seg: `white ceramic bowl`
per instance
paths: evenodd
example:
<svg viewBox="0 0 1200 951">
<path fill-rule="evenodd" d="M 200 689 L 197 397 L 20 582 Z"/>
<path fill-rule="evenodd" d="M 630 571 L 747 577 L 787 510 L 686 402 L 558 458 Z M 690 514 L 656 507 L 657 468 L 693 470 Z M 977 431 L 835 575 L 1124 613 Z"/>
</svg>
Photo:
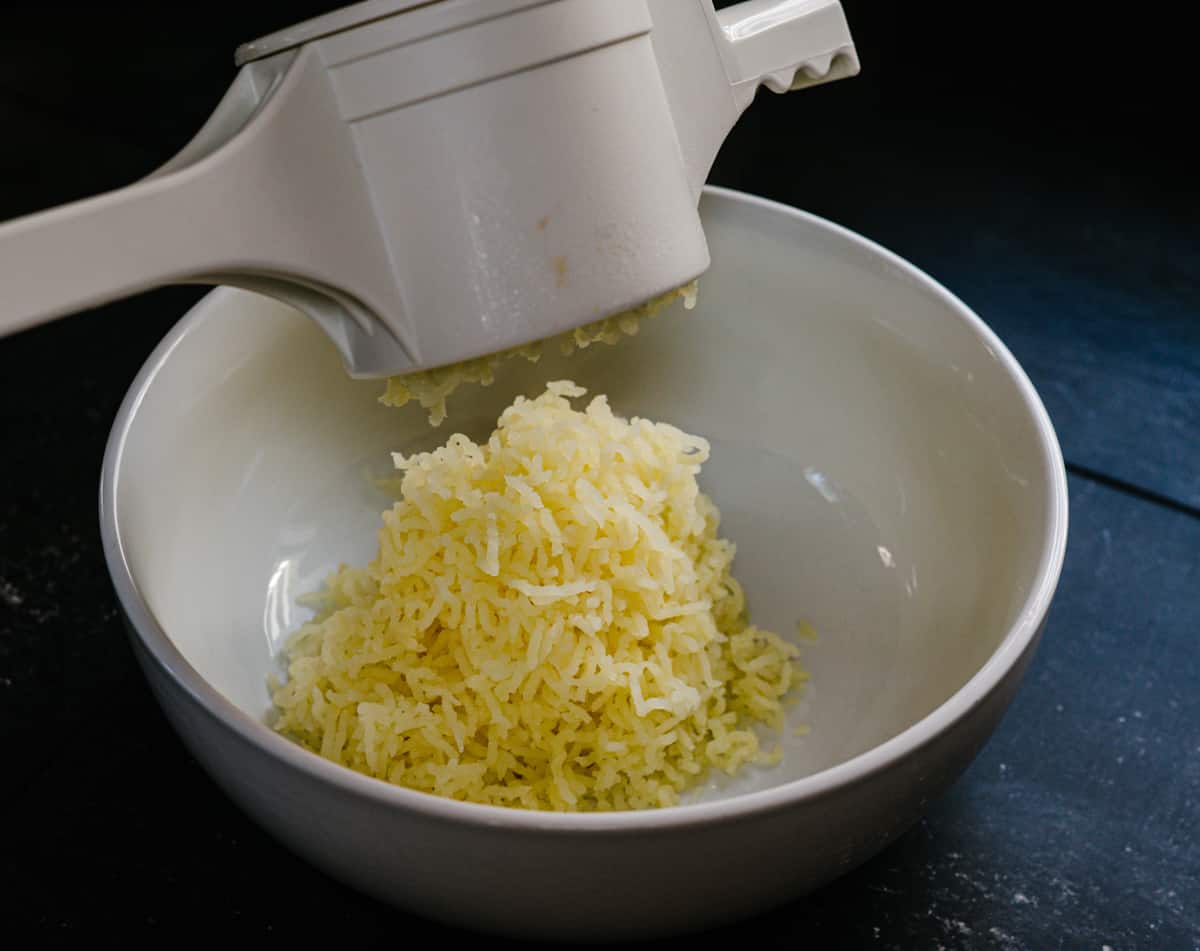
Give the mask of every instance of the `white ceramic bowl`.
<svg viewBox="0 0 1200 951">
<path fill-rule="evenodd" d="M 229 289 L 211 293 L 172 331 L 139 375 L 115 422 L 102 477 L 102 522 L 107 558 L 140 661 L 167 715 L 200 762 L 250 815 L 299 853 L 347 883 L 425 916 L 509 933 L 602 938 L 698 928 L 786 901 L 853 867 L 899 835 L 968 764 L 1004 712 L 1031 657 L 1059 575 L 1067 528 L 1067 490 L 1060 451 L 1044 408 L 1015 360 L 975 315 L 927 276 L 869 241 L 809 215 L 756 198 L 710 188 L 701 207 L 714 261 L 694 313 L 660 316 L 634 341 L 532 366 L 517 361 L 495 386 L 455 396 L 450 425 L 431 432 L 419 410 L 378 406 L 379 383 L 348 380 L 333 348 L 309 322 L 273 301 Z M 325 761 L 268 730 L 266 681 L 282 638 L 305 617 L 294 601 L 340 561 L 365 562 L 372 554 L 379 511 L 389 504 L 368 477 L 387 471 L 390 451 L 433 446 L 457 429 L 485 434 L 512 396 L 565 376 L 610 397 L 617 411 L 669 421 L 713 441 L 702 482 L 720 506 L 756 622 L 789 634 L 807 620 L 820 636 L 802 649 L 812 686 L 789 716 L 812 732 L 785 731 L 783 764 L 705 787 L 692 801 L 666 810 L 604 814 L 544 814 L 459 803 L 384 784 Z"/>
</svg>

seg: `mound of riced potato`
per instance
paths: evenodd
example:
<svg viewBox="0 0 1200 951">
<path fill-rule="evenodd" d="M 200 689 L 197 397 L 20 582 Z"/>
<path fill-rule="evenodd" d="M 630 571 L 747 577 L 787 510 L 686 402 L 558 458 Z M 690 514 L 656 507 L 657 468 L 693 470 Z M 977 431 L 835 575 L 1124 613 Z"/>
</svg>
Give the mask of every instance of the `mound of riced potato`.
<svg viewBox="0 0 1200 951">
<path fill-rule="evenodd" d="M 596 342 L 614 345 L 624 336 L 636 336 L 642 319 L 656 316 L 662 308 L 676 298 L 682 298 L 686 310 L 694 309 L 697 298 L 697 281 L 664 294 L 628 311 L 593 322 L 564 333 L 547 341 L 539 341 L 447 366 L 389 378 L 380 403 L 401 408 L 413 399 L 429 412 L 430 425 L 439 426 L 447 416 L 446 399 L 463 384 L 475 383 L 485 386 L 493 384 L 495 369 L 503 362 L 518 356 L 535 363 L 540 359 L 545 345 L 557 343 L 562 353 L 567 356 L 578 349 L 584 349 Z"/>
<path fill-rule="evenodd" d="M 535 399 L 517 398 L 482 446 L 459 434 L 435 451 L 394 459 L 402 477 L 401 498 L 383 516 L 377 557 L 365 568 L 342 567 L 328 579 L 323 612 L 297 632 L 286 648 L 287 680 L 272 683 L 276 729 L 335 762 L 397 784 L 461 800 L 532 809 L 616 810 L 670 805 L 713 766 L 731 773 L 748 764 L 776 762 L 780 753 L 762 750 L 753 724 L 783 725 L 783 696 L 804 679 L 793 645 L 746 622 L 743 590 L 730 574 L 735 546 L 717 535 L 719 511 L 699 489 L 696 476 L 709 454 L 708 442 L 664 423 L 616 417 L 602 395 L 578 412 L 569 401 L 585 390 L 562 380 Z"/>
</svg>

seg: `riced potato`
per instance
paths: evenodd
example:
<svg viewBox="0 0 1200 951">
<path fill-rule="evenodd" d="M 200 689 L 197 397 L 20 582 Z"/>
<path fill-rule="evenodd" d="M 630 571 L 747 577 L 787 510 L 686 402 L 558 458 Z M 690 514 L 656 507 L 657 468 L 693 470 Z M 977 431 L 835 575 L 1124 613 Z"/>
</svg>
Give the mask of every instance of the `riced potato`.
<svg viewBox="0 0 1200 951">
<path fill-rule="evenodd" d="M 585 390 L 562 380 L 534 399 L 518 398 L 483 445 L 457 434 L 438 450 L 394 459 L 402 474 L 401 497 L 383 516 L 377 557 L 366 567 L 342 567 L 328 580 L 326 608 L 286 646 L 287 682 L 273 684 L 276 729 L 333 761 L 393 783 L 462 800 L 531 809 L 612 810 L 669 805 L 713 767 L 730 772 L 779 757 L 761 747 L 754 725 L 783 726 L 782 699 L 804 679 L 793 645 L 746 622 L 743 591 L 731 574 L 735 546 L 718 536 L 719 512 L 696 483 L 709 443 L 667 424 L 617 417 L 601 395 L 579 411 L 570 403 Z"/>
<path fill-rule="evenodd" d="M 428 411 L 430 424 L 437 427 L 447 418 L 447 398 L 463 384 L 472 383 L 488 386 L 493 382 L 496 368 L 505 361 L 518 356 L 535 363 L 540 359 L 544 346 L 557 344 L 565 356 L 599 341 L 613 346 L 625 335 L 637 335 L 641 319 L 653 317 L 667 304 L 680 297 L 688 310 L 695 307 L 698 284 L 693 283 L 666 293 L 631 310 L 571 330 L 547 341 L 540 341 L 447 366 L 390 378 L 380 401 L 386 405 L 401 407 L 414 399 Z"/>
</svg>

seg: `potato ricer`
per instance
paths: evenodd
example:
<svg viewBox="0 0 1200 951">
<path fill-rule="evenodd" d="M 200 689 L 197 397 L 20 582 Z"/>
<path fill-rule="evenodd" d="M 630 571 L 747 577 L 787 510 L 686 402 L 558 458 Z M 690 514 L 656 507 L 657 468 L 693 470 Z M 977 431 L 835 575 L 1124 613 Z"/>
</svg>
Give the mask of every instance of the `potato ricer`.
<svg viewBox="0 0 1200 951">
<path fill-rule="evenodd" d="M 710 261 L 697 209 L 701 187 L 722 140 L 763 83 L 777 93 L 852 75 L 859 65 L 839 0 L 750 0 L 716 12 L 709 0 L 369 0 L 244 45 L 236 53 L 240 70 L 210 119 L 172 160 L 138 184 L 0 225 L 0 335 L 169 282 L 230 284 L 280 298 L 316 320 L 336 344 L 353 376 L 382 376 L 439 366 L 539 339 L 637 305 L 693 280 Z"/>
</svg>

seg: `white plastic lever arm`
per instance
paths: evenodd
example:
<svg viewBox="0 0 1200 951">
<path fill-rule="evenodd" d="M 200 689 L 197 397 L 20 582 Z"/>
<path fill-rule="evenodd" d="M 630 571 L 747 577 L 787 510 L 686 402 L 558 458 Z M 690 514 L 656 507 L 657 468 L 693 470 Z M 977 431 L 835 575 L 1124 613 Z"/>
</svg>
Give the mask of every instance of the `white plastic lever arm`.
<svg viewBox="0 0 1200 951">
<path fill-rule="evenodd" d="M 839 0 L 749 0 L 715 12 L 712 0 L 684 3 L 680 0 L 648 0 L 656 24 L 652 36 L 690 184 L 697 199 L 721 144 L 741 114 L 749 106 L 760 84 L 779 92 L 853 75 L 858 71 L 858 58 Z"/>
<path fill-rule="evenodd" d="M 859 62 L 839 0 L 747 0 L 717 12 L 717 19 L 724 35 L 719 47 L 735 94 L 743 106 L 749 103 L 760 83 L 778 93 L 814 85 L 857 74 Z"/>
<path fill-rule="evenodd" d="M 226 228 L 229 223 L 215 220 L 220 206 L 201 209 L 195 201 L 196 191 L 183 172 L 145 181 L 113 192 L 15 220 L 0 227 L 0 336 L 166 283 L 197 279 L 203 272 L 202 235 Z"/>
<path fill-rule="evenodd" d="M 261 291 L 291 302 L 321 322 L 352 365 L 372 355 L 395 367 L 404 363 L 403 346 L 373 316 L 398 310 L 387 261 L 348 135 L 344 133 L 323 67 L 304 49 L 294 57 L 280 57 L 269 67 L 252 64 L 244 69 L 204 130 L 174 159 L 151 177 L 125 188 L 0 225 L 0 336 L 166 283 L 183 282 L 232 284 Z"/>
</svg>

